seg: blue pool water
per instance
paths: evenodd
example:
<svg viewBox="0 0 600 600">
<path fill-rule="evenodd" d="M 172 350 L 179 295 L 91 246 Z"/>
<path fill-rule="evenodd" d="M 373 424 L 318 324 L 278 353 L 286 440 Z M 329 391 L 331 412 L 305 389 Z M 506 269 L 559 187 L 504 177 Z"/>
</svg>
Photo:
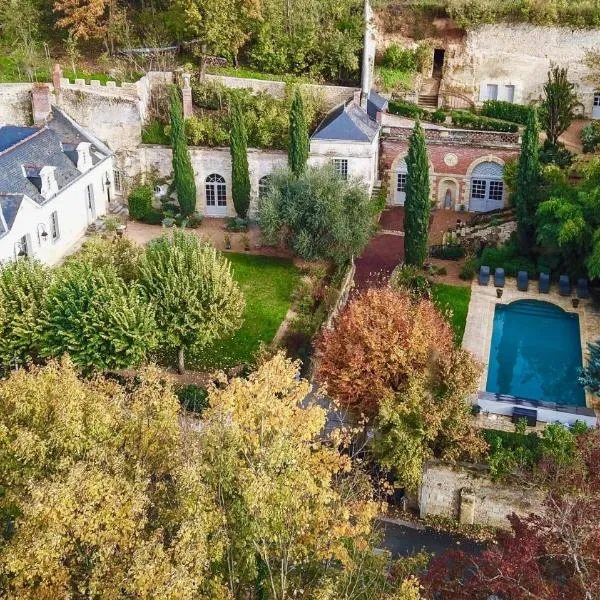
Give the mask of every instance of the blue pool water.
<svg viewBox="0 0 600 600">
<path fill-rule="evenodd" d="M 583 388 L 577 381 L 579 369 L 582 365 L 579 319 L 577 314 L 569 313 L 550 303 L 533 300 L 522 300 L 506 305 L 497 305 L 495 309 L 493 333 L 491 343 L 486 391 L 510 395 L 526 399 L 565 405 L 585 406 L 585 397 Z"/>
</svg>

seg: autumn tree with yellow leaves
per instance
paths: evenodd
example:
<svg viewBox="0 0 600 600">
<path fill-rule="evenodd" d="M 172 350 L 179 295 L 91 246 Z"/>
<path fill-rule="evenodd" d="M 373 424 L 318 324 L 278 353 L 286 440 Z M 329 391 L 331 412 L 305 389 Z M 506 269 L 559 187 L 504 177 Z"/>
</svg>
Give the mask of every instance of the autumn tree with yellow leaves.
<svg viewBox="0 0 600 600">
<path fill-rule="evenodd" d="M 386 575 L 386 562 L 372 553 L 373 519 L 378 509 L 369 480 L 343 450 L 339 433 L 329 439 L 322 438 L 326 414 L 309 396 L 310 384 L 297 378 L 298 365 L 278 354 L 246 379 L 234 379 L 210 391 L 210 405 L 201 424 L 191 427 L 170 387 L 153 366 L 141 370 L 136 380 L 123 385 L 102 377 L 83 380 L 68 360 L 13 373 L 0 384 L 0 512 L 3 533 L 0 543 L 0 584 L 11 598 L 141 598 L 219 600 L 234 599 L 281 600 L 302 595 L 313 600 L 375 599 L 380 600 L 412 600 L 419 597 L 419 583 L 411 579 L 395 584 Z"/>
</svg>

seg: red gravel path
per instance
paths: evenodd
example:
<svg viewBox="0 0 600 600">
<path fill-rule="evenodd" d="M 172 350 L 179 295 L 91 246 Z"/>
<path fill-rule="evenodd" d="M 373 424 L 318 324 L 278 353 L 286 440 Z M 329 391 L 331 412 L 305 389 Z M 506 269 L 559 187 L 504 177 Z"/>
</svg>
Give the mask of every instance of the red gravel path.
<svg viewBox="0 0 600 600">
<path fill-rule="evenodd" d="M 359 291 L 373 286 L 380 285 L 388 279 L 394 269 L 404 256 L 404 238 L 397 235 L 389 235 L 381 234 L 373 237 L 362 255 L 356 261 L 355 285 Z"/>
</svg>

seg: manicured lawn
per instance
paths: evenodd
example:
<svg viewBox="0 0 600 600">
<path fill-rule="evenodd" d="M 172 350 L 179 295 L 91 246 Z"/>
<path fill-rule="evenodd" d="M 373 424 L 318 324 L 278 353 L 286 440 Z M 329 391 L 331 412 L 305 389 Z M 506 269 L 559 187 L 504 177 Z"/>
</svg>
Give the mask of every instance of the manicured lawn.
<svg viewBox="0 0 600 600">
<path fill-rule="evenodd" d="M 450 310 L 452 313 L 450 321 L 457 344 L 461 344 L 465 328 L 471 292 L 470 287 L 462 287 L 439 283 L 432 285 L 433 302 L 442 310 Z"/>
<path fill-rule="evenodd" d="M 246 306 L 243 325 L 232 337 L 220 341 L 197 357 L 188 356 L 186 368 L 204 370 L 215 368 L 228 368 L 241 363 L 250 362 L 261 342 L 271 342 L 290 306 L 292 293 L 298 284 L 299 272 L 289 259 L 276 258 L 244 254 L 226 253 L 231 263 L 235 279 L 240 285 L 246 299 Z"/>
</svg>

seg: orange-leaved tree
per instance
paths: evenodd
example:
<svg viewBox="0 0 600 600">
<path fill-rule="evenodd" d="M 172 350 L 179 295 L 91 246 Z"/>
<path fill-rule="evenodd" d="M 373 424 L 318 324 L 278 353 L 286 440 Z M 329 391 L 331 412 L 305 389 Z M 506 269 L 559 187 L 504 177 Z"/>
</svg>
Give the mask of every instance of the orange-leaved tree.
<svg viewBox="0 0 600 600">
<path fill-rule="evenodd" d="M 324 385 L 329 395 L 356 414 L 362 414 L 374 420 L 376 433 L 372 448 L 382 464 L 395 472 L 401 484 L 409 488 L 416 488 L 420 479 L 423 461 L 433 456 L 451 460 L 479 456 L 487 446 L 471 422 L 469 397 L 476 391 L 480 370 L 470 353 L 454 347 L 451 328 L 437 308 L 427 300 L 413 300 L 406 291 L 392 288 L 371 289 L 354 299 L 339 316 L 331 330 L 326 330 L 317 342 L 318 360 L 316 375 L 319 384 Z"/>
</svg>

